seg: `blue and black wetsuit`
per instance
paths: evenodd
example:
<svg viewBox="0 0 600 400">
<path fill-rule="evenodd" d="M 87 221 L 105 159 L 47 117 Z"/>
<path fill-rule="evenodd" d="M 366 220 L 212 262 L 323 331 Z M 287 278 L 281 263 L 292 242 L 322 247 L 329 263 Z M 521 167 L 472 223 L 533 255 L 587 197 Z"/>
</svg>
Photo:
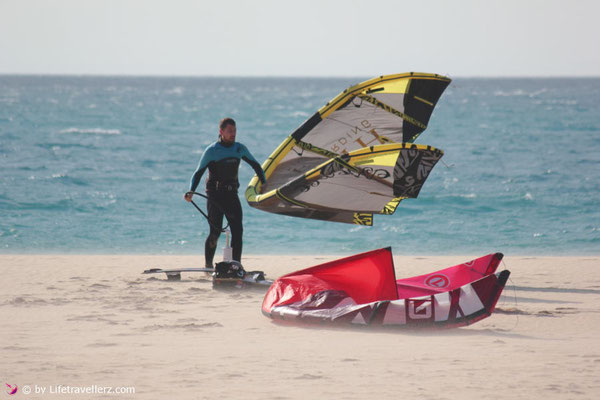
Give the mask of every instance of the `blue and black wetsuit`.
<svg viewBox="0 0 600 400">
<path fill-rule="evenodd" d="M 231 243 L 233 260 L 241 262 L 243 229 L 242 222 L 242 208 L 237 193 L 239 187 L 238 174 L 240 159 L 246 161 L 254 170 L 263 183 L 265 182 L 265 175 L 260 165 L 244 145 L 237 142 L 226 144 L 220 140 L 211 145 L 204 151 L 197 169 L 193 175 L 191 181 L 190 191 L 195 191 L 205 171 L 209 169 L 209 176 L 206 182 L 207 204 L 210 232 L 205 243 L 205 258 L 206 266 L 212 266 L 218 239 L 220 235 L 224 214 L 229 224 L 232 237 Z"/>
</svg>

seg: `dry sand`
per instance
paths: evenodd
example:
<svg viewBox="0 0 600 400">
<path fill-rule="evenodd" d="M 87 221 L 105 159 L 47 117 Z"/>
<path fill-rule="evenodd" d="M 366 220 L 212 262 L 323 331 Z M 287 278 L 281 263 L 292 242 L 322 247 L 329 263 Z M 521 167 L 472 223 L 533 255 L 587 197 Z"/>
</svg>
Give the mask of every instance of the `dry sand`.
<svg viewBox="0 0 600 400">
<path fill-rule="evenodd" d="M 144 269 L 154 267 L 199 267 L 203 257 L 181 256 L 0 255 L 0 360 L 1 391 L 6 391 L 5 383 L 19 385 L 19 392 L 12 398 L 55 399 L 369 399 L 600 399 L 600 257 L 506 257 L 500 269 L 508 268 L 513 273 L 494 315 L 469 327 L 451 330 L 426 331 L 312 328 L 281 326 L 262 315 L 260 307 L 265 290 L 225 292 L 213 290 L 209 278 L 199 273 L 184 275 L 181 282 L 168 282 L 163 275 L 140 275 Z M 247 270 L 260 269 L 273 277 L 337 258 L 333 256 L 247 256 L 244 261 Z M 484 254 L 462 257 L 394 257 L 398 278 L 421 274 L 469 260 Z M 100 387 L 135 387 L 135 394 L 76 394 L 76 387 L 98 392 Z M 45 389 L 45 394 L 23 394 L 26 384 L 34 391 Z"/>
</svg>

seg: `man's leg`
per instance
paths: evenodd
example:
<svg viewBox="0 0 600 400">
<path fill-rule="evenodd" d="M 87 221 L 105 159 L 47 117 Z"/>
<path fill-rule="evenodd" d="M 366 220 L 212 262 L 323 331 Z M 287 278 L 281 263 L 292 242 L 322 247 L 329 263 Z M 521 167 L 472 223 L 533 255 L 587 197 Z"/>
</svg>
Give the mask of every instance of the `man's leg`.
<svg viewBox="0 0 600 400">
<path fill-rule="evenodd" d="M 226 216 L 231 232 L 232 259 L 241 263 L 242 247 L 243 226 L 242 222 L 243 218 L 241 204 L 237 193 L 232 193 L 232 196 L 228 198 Z"/>
<path fill-rule="evenodd" d="M 217 203 L 221 199 L 218 199 L 213 196 L 208 196 L 207 205 L 208 216 L 210 231 L 205 243 L 205 266 L 213 269 L 213 261 L 219 237 L 221 233 L 221 229 L 223 220 L 223 213 Z"/>
</svg>

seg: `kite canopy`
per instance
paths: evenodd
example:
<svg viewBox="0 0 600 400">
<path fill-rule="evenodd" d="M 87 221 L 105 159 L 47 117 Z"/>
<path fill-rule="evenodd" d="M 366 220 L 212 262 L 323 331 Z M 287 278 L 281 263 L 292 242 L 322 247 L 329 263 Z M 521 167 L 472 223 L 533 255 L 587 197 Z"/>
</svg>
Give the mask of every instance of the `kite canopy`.
<svg viewBox="0 0 600 400">
<path fill-rule="evenodd" d="M 246 191 L 247 202 L 252 206 L 266 211 L 300 217 L 365 225 L 373 225 L 373 214 L 393 214 L 402 198 L 415 198 L 433 168 L 444 152 L 429 146 L 411 144 L 427 126 L 435 105 L 451 80 L 438 74 L 408 73 L 378 77 L 348 88 L 324 106 L 283 141 L 263 164 L 267 181 L 263 186 L 255 176 L 251 181 Z"/>
<path fill-rule="evenodd" d="M 329 323 L 383 326 L 457 327 L 471 324 L 491 315 L 510 273 L 507 270 L 494 274 L 502 257 L 501 253 L 490 254 L 472 261 L 420 276 L 396 280 L 391 249 L 385 248 L 330 262 L 282 276 L 273 283 L 265 296 L 262 306 L 263 313 L 273 319 L 288 320 L 305 323 Z"/>
</svg>

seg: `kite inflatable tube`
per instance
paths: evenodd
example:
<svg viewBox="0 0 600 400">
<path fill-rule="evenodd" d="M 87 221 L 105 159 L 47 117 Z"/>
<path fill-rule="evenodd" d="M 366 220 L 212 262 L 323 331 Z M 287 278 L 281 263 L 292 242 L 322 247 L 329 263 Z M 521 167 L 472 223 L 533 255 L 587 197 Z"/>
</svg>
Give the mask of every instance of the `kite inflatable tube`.
<svg viewBox="0 0 600 400">
<path fill-rule="evenodd" d="M 510 274 L 508 270 L 495 273 L 503 255 L 499 253 L 492 254 L 458 265 L 420 276 L 396 280 L 391 248 L 384 248 L 337 260 L 285 275 L 275 281 L 265 296 L 262 307 L 263 313 L 273 319 L 307 323 L 325 323 L 399 327 L 438 327 L 451 328 L 469 325 L 491 315 Z"/>
</svg>

